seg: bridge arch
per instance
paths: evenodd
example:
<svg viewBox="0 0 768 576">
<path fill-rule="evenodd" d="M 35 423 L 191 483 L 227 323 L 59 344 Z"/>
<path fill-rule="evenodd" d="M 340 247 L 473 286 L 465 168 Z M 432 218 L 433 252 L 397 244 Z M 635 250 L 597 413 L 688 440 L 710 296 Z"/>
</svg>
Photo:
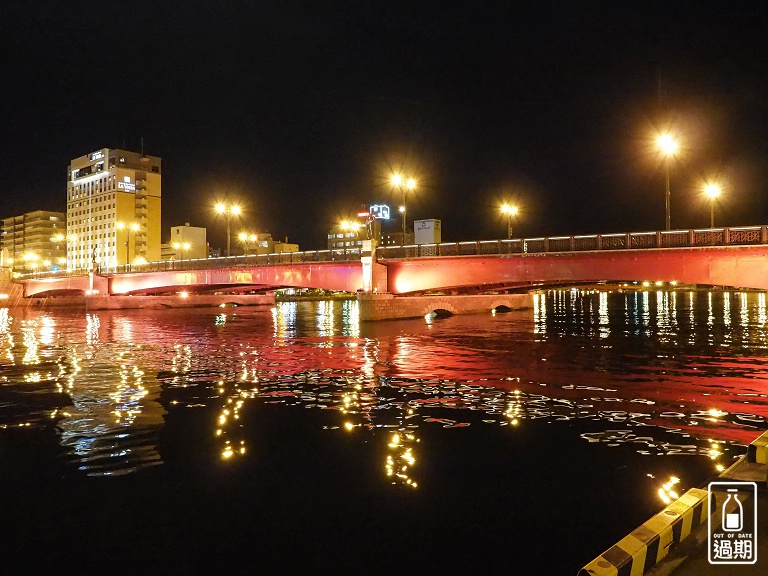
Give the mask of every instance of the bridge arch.
<svg viewBox="0 0 768 576">
<path fill-rule="evenodd" d="M 447 318 L 453 316 L 457 312 L 446 309 L 448 308 L 438 307 L 427 312 L 424 316 L 434 318 Z M 432 308 L 431 306 L 427 308 Z"/>
</svg>

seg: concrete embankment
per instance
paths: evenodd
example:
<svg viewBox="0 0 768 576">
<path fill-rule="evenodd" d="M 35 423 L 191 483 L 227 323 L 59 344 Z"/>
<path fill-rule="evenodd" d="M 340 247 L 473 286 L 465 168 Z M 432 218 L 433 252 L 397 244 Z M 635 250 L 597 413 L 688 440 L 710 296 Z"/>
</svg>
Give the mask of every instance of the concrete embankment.
<svg viewBox="0 0 768 576">
<path fill-rule="evenodd" d="M 736 507 L 725 492 L 713 485 L 712 490 L 693 488 L 582 569 L 578 576 L 644 576 L 703 576 L 709 574 L 721 576 L 762 576 L 768 573 L 768 526 L 763 524 L 768 516 L 768 496 L 765 491 L 768 483 L 768 433 L 764 433 L 750 445 L 748 453 L 719 475 L 716 482 L 754 483 L 758 489 L 756 502 L 747 501 L 748 493 L 741 494 L 745 510 L 757 509 L 756 546 L 756 563 L 736 563 L 711 565 L 709 556 L 708 543 L 710 531 L 720 528 L 724 506 L 728 512 L 736 512 Z"/>
<path fill-rule="evenodd" d="M 43 298 L 8 298 L 4 304 L 0 302 L 0 306 L 19 307 L 38 309 L 67 308 L 81 308 L 89 310 L 117 310 L 140 309 L 184 308 L 205 307 L 248 306 L 275 306 L 275 300 L 273 292 L 268 294 L 246 295 L 202 295 L 190 294 L 186 296 L 180 295 L 154 296 L 111 296 L 107 295 L 67 296 Z"/>
<path fill-rule="evenodd" d="M 360 308 L 360 319 L 364 321 L 371 321 L 390 320 L 423 317 L 431 312 L 448 315 L 460 314 L 487 313 L 493 310 L 501 310 L 506 311 L 528 309 L 533 306 L 533 294 L 495 294 L 448 296 L 443 295 L 425 296 L 396 296 L 390 293 L 360 293 L 357 298 Z"/>
</svg>

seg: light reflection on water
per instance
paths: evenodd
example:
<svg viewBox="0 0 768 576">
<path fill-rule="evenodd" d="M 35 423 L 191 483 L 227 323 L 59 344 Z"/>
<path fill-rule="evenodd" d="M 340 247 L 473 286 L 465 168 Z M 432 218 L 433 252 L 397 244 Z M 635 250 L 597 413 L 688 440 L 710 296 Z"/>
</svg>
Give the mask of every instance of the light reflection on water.
<svg viewBox="0 0 768 576">
<path fill-rule="evenodd" d="M 420 427 L 514 426 L 518 429 L 543 423 L 579 423 L 563 433 L 576 434 L 587 444 L 626 447 L 641 455 L 694 455 L 711 458 L 713 467 L 722 467 L 766 426 L 765 359 L 767 343 L 765 293 L 642 291 L 621 294 L 570 290 L 534 295 L 532 312 L 410 321 L 361 325 L 355 301 L 283 302 L 268 312 L 250 310 L 177 312 L 63 314 L 0 310 L 0 394 L 0 426 L 43 428 L 55 426 L 61 446 L 83 472 L 96 475 L 120 474 L 161 463 L 158 439 L 168 411 L 198 408 L 212 411 L 210 433 L 217 442 L 216 457 L 226 460 L 248 457 L 246 408 L 250 403 L 266 410 L 272 404 L 338 412 L 339 418 L 323 428 L 345 434 L 373 434 L 383 428 L 389 435 L 385 474 L 412 486 L 429 486 L 428 478 L 413 478 Z"/>
</svg>

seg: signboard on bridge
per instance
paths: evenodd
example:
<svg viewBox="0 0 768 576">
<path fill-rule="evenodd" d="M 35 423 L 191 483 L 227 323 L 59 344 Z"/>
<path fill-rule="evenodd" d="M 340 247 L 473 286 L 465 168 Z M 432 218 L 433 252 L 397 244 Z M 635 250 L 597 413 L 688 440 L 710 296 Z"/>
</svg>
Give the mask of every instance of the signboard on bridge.
<svg viewBox="0 0 768 576">
<path fill-rule="evenodd" d="M 441 243 L 441 220 L 433 219 L 426 220 L 414 220 L 415 244 L 437 244 Z"/>
</svg>

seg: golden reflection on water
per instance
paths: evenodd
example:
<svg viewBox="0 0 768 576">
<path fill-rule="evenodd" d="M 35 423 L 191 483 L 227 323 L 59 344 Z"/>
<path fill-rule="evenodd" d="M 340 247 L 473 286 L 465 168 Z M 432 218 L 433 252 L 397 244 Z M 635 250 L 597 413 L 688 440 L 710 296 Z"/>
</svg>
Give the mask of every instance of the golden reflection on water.
<svg viewBox="0 0 768 576">
<path fill-rule="evenodd" d="M 388 451 L 385 463 L 385 472 L 388 479 L 394 484 L 402 484 L 413 488 L 417 488 L 418 484 L 412 475 L 416 463 L 415 446 L 419 441 L 414 431 L 411 430 L 407 431 L 401 430 L 391 434 L 387 445 Z"/>
<path fill-rule="evenodd" d="M 22 364 L 28 365 L 37 364 L 41 361 L 38 354 L 38 341 L 36 333 L 37 324 L 37 320 L 23 320 L 21 324 L 22 339 L 25 352 L 22 360 Z"/>
<path fill-rule="evenodd" d="M 524 404 L 521 397 L 521 390 L 515 390 L 512 394 L 511 398 L 507 405 L 506 409 L 504 413 L 509 420 L 510 425 L 517 426 L 524 417 Z"/>
<path fill-rule="evenodd" d="M 278 339 L 295 338 L 297 334 L 296 328 L 297 322 L 298 306 L 298 302 L 279 302 L 272 310 L 274 330 L 274 338 Z"/>
<path fill-rule="evenodd" d="M 360 322 L 359 305 L 357 300 L 345 300 L 342 304 L 342 325 L 343 335 L 353 338 L 360 338 Z"/>
<path fill-rule="evenodd" d="M 546 306 L 546 294 L 538 292 L 534 294 L 533 312 L 534 318 L 534 333 L 540 333 L 546 330 L 547 309 Z M 575 298 L 574 303 L 575 305 Z"/>
<path fill-rule="evenodd" d="M 664 504 L 669 504 L 680 497 L 680 493 L 684 491 L 679 485 L 681 480 L 676 476 L 671 476 L 658 490 L 658 495 Z"/>
<path fill-rule="evenodd" d="M 87 323 L 86 328 L 86 345 L 94 345 L 99 343 L 99 336 L 100 320 L 98 314 L 86 314 L 86 319 Z"/>
<path fill-rule="evenodd" d="M 323 337 L 334 336 L 334 331 L 335 317 L 334 310 L 336 303 L 333 299 L 319 302 L 317 321 L 318 336 Z"/>
<path fill-rule="evenodd" d="M 113 412 L 116 416 L 115 422 L 118 426 L 125 427 L 130 426 L 141 413 L 143 407 L 141 401 L 146 396 L 148 392 L 143 383 L 144 372 L 136 366 L 123 361 L 130 358 L 130 354 L 122 353 L 118 356 L 120 361 L 119 373 L 120 381 L 116 389 L 108 394 L 115 407 Z"/>
<path fill-rule="evenodd" d="M 238 354 L 240 361 L 239 372 L 236 378 L 232 379 L 221 378 L 216 382 L 217 399 L 219 403 L 219 410 L 216 418 L 214 435 L 220 443 L 220 457 L 224 460 L 232 460 L 236 457 L 246 456 L 247 451 L 247 445 L 242 433 L 241 413 L 246 401 L 255 398 L 259 392 L 259 381 L 258 364 L 260 357 L 257 350 L 241 350 Z"/>
<path fill-rule="evenodd" d="M 18 366 L 19 370 L 13 378 L 0 379 L 12 385 L 22 382 L 27 386 L 12 397 L 17 410 L 24 411 L 15 425 L 40 427 L 54 424 L 61 445 L 69 450 L 80 470 L 89 475 L 114 475 L 162 462 L 154 444 L 147 442 L 135 443 L 126 430 L 139 434 L 162 425 L 164 411 L 150 394 L 144 370 L 132 344 L 110 341 L 103 345 L 100 338 L 101 324 L 99 315 L 90 313 L 68 318 L 62 325 L 56 316 L 45 313 L 21 311 L 16 333 L 21 335 L 21 345 L 17 347 L 13 337 L 14 320 L 7 309 L 0 313 L 0 353 L 6 366 Z M 110 327 L 115 334 L 130 335 L 130 320 L 117 317 Z"/>
<path fill-rule="evenodd" d="M 740 320 L 742 326 L 746 326 L 749 322 L 748 307 L 748 303 L 747 294 L 742 292 L 740 295 Z"/>
<path fill-rule="evenodd" d="M 599 294 L 598 321 L 600 338 L 606 338 L 610 336 L 608 308 L 608 292 L 602 292 Z"/>
</svg>

